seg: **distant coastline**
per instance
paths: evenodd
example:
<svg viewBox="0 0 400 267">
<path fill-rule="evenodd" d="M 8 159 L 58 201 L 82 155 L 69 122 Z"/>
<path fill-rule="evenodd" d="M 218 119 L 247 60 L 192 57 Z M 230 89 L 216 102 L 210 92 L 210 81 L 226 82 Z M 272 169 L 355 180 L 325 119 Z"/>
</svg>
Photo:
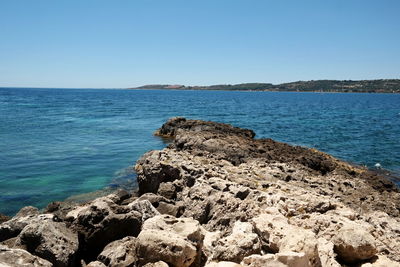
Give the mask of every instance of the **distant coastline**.
<svg viewBox="0 0 400 267">
<path fill-rule="evenodd" d="M 154 84 L 128 88 L 126 89 L 152 89 L 175 90 L 205 90 L 238 91 L 274 91 L 278 92 L 282 91 L 289 92 L 328 92 L 373 93 L 400 93 L 400 79 L 381 79 L 377 80 L 321 80 L 299 81 L 279 84 L 265 83 L 255 83 L 229 84 L 225 84 L 205 86 L 192 86 L 163 84 Z"/>
</svg>

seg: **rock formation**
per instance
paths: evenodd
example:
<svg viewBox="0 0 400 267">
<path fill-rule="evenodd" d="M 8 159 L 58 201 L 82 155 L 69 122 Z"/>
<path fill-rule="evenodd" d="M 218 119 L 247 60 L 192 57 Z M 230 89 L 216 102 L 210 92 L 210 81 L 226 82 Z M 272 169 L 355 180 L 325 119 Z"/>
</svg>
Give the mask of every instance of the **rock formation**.
<svg viewBox="0 0 400 267">
<path fill-rule="evenodd" d="M 219 123 L 173 118 L 163 125 L 155 134 L 171 139 L 170 145 L 165 149 L 146 153 L 137 162 L 135 168 L 138 176 L 139 194 L 122 191 L 75 206 L 59 202 L 50 204 L 43 214 L 33 207 L 25 207 L 15 216 L 0 224 L 0 266 L 155 266 L 195 267 L 200 266 L 218 267 L 303 266 L 400 266 L 400 191 L 390 180 L 364 168 L 354 166 L 314 149 L 293 146 L 268 139 L 255 139 L 253 131 Z"/>
</svg>

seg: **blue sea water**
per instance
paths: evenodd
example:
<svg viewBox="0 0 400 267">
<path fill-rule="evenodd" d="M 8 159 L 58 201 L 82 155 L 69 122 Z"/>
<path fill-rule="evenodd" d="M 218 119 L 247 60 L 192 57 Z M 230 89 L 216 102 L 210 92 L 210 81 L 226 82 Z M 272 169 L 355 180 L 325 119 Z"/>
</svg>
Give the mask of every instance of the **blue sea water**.
<svg viewBox="0 0 400 267">
<path fill-rule="evenodd" d="M 161 139 L 153 136 L 153 132 L 169 118 L 175 116 L 223 122 L 252 129 L 256 132 L 258 138 L 266 137 L 293 144 L 316 148 L 348 161 L 372 168 L 378 162 L 384 168 L 400 174 L 400 94 L 304 93 L 205 91 L 120 90 L 0 88 L 0 213 L 11 215 L 27 204 L 43 208 L 51 201 L 62 200 L 72 195 L 82 194 L 107 187 L 136 186 L 136 180 L 132 167 L 137 159 L 149 149 L 162 149 L 165 145 Z"/>
</svg>

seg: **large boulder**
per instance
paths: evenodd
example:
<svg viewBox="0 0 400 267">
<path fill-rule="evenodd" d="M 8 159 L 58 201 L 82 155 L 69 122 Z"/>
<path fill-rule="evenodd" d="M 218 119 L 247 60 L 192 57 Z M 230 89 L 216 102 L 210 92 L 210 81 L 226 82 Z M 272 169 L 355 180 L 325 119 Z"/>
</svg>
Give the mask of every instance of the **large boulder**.
<svg viewBox="0 0 400 267">
<path fill-rule="evenodd" d="M 321 266 L 318 248 L 318 242 L 316 236 L 312 231 L 289 224 L 288 219 L 280 213 L 278 209 L 274 208 L 268 208 L 261 214 L 252 220 L 255 229 L 263 243 L 263 248 L 265 252 L 282 253 L 287 253 L 291 252 L 304 253 L 305 257 L 308 261 L 309 266 Z"/>
<path fill-rule="evenodd" d="M 151 262 L 163 261 L 173 266 L 185 267 L 194 264 L 199 264 L 201 248 L 204 236 L 201 228 L 199 222 L 188 218 L 177 218 L 167 215 L 158 215 L 146 221 L 143 225 L 142 230 L 137 238 L 137 254 L 140 264 L 145 264 Z"/>
<path fill-rule="evenodd" d="M 318 248 L 318 242 L 314 233 L 308 230 L 297 227 L 293 227 L 287 232 L 286 232 L 285 236 L 279 243 L 279 253 L 287 253 L 291 252 L 304 253 L 305 257 L 307 260 L 307 266 L 319 267 L 321 264 Z"/>
<path fill-rule="evenodd" d="M 178 234 L 160 230 L 145 230 L 140 233 L 138 237 L 138 249 L 137 251 L 140 263 L 143 264 L 150 262 L 155 262 L 161 260 L 175 267 L 188 267 L 194 262 L 197 256 L 197 248 L 188 240 L 186 240 Z"/>
<path fill-rule="evenodd" d="M 21 232 L 23 228 L 39 215 L 39 210 L 36 208 L 31 206 L 27 206 L 27 207 L 22 208 L 14 217 L 7 221 L 0 224 L 0 242 L 10 238 L 15 237 Z"/>
<path fill-rule="evenodd" d="M 126 237 L 120 240 L 114 241 L 107 245 L 97 258 L 101 262 L 107 266 L 135 266 L 137 261 L 136 252 L 136 245 L 137 241 L 135 237 Z"/>
<path fill-rule="evenodd" d="M 166 164 L 160 160 L 160 151 L 151 151 L 144 154 L 137 162 L 135 168 L 137 174 L 137 178 L 139 189 L 140 194 L 149 193 L 157 193 L 158 190 L 161 183 L 166 182 L 170 182 L 181 178 L 180 171 L 179 169 L 170 164 Z"/>
<path fill-rule="evenodd" d="M 0 245 L 0 266 L 3 267 L 52 267 L 53 264 L 39 257 L 35 256 L 31 254 L 25 250 L 21 249 L 14 249 L 6 247 L 7 246 Z"/>
<path fill-rule="evenodd" d="M 262 267 L 266 266 L 271 267 L 312 267 L 307 256 L 302 252 L 282 252 L 280 253 L 272 254 L 256 255 L 252 255 L 244 258 L 241 264 L 247 267 Z M 322 265 L 325 266 L 332 266 L 330 265 Z"/>
<path fill-rule="evenodd" d="M 318 252 L 320 260 L 322 266 L 337 267 L 341 267 L 341 265 L 337 262 L 336 257 L 336 255 L 334 251 L 334 244 L 330 241 L 327 240 L 323 238 L 318 238 Z"/>
<path fill-rule="evenodd" d="M 212 131 L 213 132 L 218 132 L 226 134 L 236 135 L 249 138 L 253 138 L 256 134 L 251 130 L 234 127 L 228 124 L 218 123 L 209 121 L 193 120 L 189 120 L 185 118 L 181 117 L 173 117 L 175 118 L 170 118 L 167 122 L 162 125 L 162 127 L 155 132 L 155 135 L 163 136 L 168 137 L 174 137 L 178 130 L 182 130 L 200 132 Z"/>
<path fill-rule="evenodd" d="M 263 213 L 259 215 L 252 220 L 253 225 L 256 232 L 260 237 L 264 252 L 270 252 L 275 253 L 279 252 L 279 242 L 287 235 L 288 231 L 292 229 L 292 226 L 288 224 L 287 218 L 282 215 L 276 208 L 269 208 Z"/>
<path fill-rule="evenodd" d="M 380 256 L 375 257 L 369 262 L 365 263 L 360 265 L 360 267 L 400 267 L 400 263 L 396 261 L 394 261 L 383 255 L 378 255 Z"/>
<path fill-rule="evenodd" d="M 254 267 L 262 267 L 266 266 L 271 267 L 312 267 L 309 263 L 308 257 L 303 253 L 291 252 L 284 252 L 282 253 L 273 254 L 257 255 L 252 255 L 245 258 L 243 260 L 241 263 L 243 266 Z"/>
<path fill-rule="evenodd" d="M 94 261 L 90 262 L 90 263 L 85 266 L 87 267 L 105 267 L 107 266 L 103 263 L 99 261 Z"/>
<path fill-rule="evenodd" d="M 66 227 L 65 223 L 61 222 L 55 222 L 49 219 L 45 219 L 37 222 L 34 222 L 26 226 L 19 235 L 16 241 L 16 246 L 21 246 L 26 248 L 26 250 L 33 254 L 45 259 L 53 263 L 57 267 L 75 266 L 76 262 L 76 253 L 77 255 L 79 245 L 77 233 L 74 232 Z"/>
<path fill-rule="evenodd" d="M 250 223 L 237 221 L 234 225 L 233 229 L 231 234 L 224 238 L 218 240 L 215 245 L 213 254 L 212 255 L 212 259 L 216 260 L 225 261 L 230 261 L 239 263 L 245 257 L 250 255 L 255 254 L 261 253 L 261 243 L 257 235 L 254 231 L 253 227 Z"/>
<path fill-rule="evenodd" d="M 153 193 L 148 193 L 141 195 L 138 199 L 138 201 L 144 200 L 148 200 L 155 208 L 159 213 L 164 214 L 171 215 L 175 217 L 180 217 L 184 209 L 183 205 L 177 203 L 173 200 L 168 199 L 160 195 L 157 195 Z M 166 183 L 161 183 L 164 184 Z"/>
<path fill-rule="evenodd" d="M 341 260 L 347 263 L 355 263 L 360 262 L 364 260 L 370 259 L 376 255 L 377 251 L 375 241 L 372 235 L 366 231 L 362 229 L 345 227 L 340 229 L 333 239 L 334 249 L 338 256 Z"/>
<path fill-rule="evenodd" d="M 162 261 L 158 261 L 156 262 L 148 263 L 143 266 L 144 267 L 169 267 L 168 264 Z"/>
<path fill-rule="evenodd" d="M 74 230 L 78 231 L 82 247 L 82 251 L 85 260 L 93 260 L 102 250 L 108 243 L 122 238 L 128 236 L 136 236 L 139 234 L 141 227 L 143 221 L 159 213 L 148 201 L 135 201 L 127 205 L 120 205 L 116 203 L 114 194 L 110 196 L 99 198 L 85 205 L 76 208 L 67 214 L 66 219 Z"/>
</svg>

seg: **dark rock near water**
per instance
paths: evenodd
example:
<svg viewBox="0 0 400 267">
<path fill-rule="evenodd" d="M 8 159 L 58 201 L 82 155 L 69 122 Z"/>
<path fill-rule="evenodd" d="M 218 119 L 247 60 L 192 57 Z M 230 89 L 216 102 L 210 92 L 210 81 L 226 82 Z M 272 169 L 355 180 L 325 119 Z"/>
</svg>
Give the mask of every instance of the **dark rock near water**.
<svg viewBox="0 0 400 267">
<path fill-rule="evenodd" d="M 0 215 L 0 224 L 7 221 L 11 219 L 11 217 L 1 214 Z"/>
<path fill-rule="evenodd" d="M 25 226 L 26 226 L 34 219 L 39 215 L 39 210 L 34 207 L 29 206 L 22 208 L 13 218 L 1 224 L 0 225 L 0 241 L 3 241 L 10 238 L 15 237 L 20 233 Z"/>
<path fill-rule="evenodd" d="M 49 261 L 56 267 L 61 267 L 76 266 L 77 261 L 76 256 L 79 245 L 77 233 L 66 227 L 65 223 L 61 222 L 55 222 L 48 218 L 44 218 L 31 223 L 25 227 L 19 235 L 16 241 L 17 246 L 25 247 L 27 251 Z"/>
<path fill-rule="evenodd" d="M 188 120 L 184 118 L 180 117 L 175 117 L 177 118 L 172 118 L 162 125 L 162 127 L 156 131 L 155 135 L 170 137 L 174 137 L 179 129 L 190 131 L 201 132 L 205 132 L 209 131 L 215 133 L 220 133 L 230 135 L 235 135 L 244 137 L 253 138 L 256 134 L 251 130 L 234 127 L 230 125 L 213 122 L 209 121 L 193 120 Z"/>
</svg>

